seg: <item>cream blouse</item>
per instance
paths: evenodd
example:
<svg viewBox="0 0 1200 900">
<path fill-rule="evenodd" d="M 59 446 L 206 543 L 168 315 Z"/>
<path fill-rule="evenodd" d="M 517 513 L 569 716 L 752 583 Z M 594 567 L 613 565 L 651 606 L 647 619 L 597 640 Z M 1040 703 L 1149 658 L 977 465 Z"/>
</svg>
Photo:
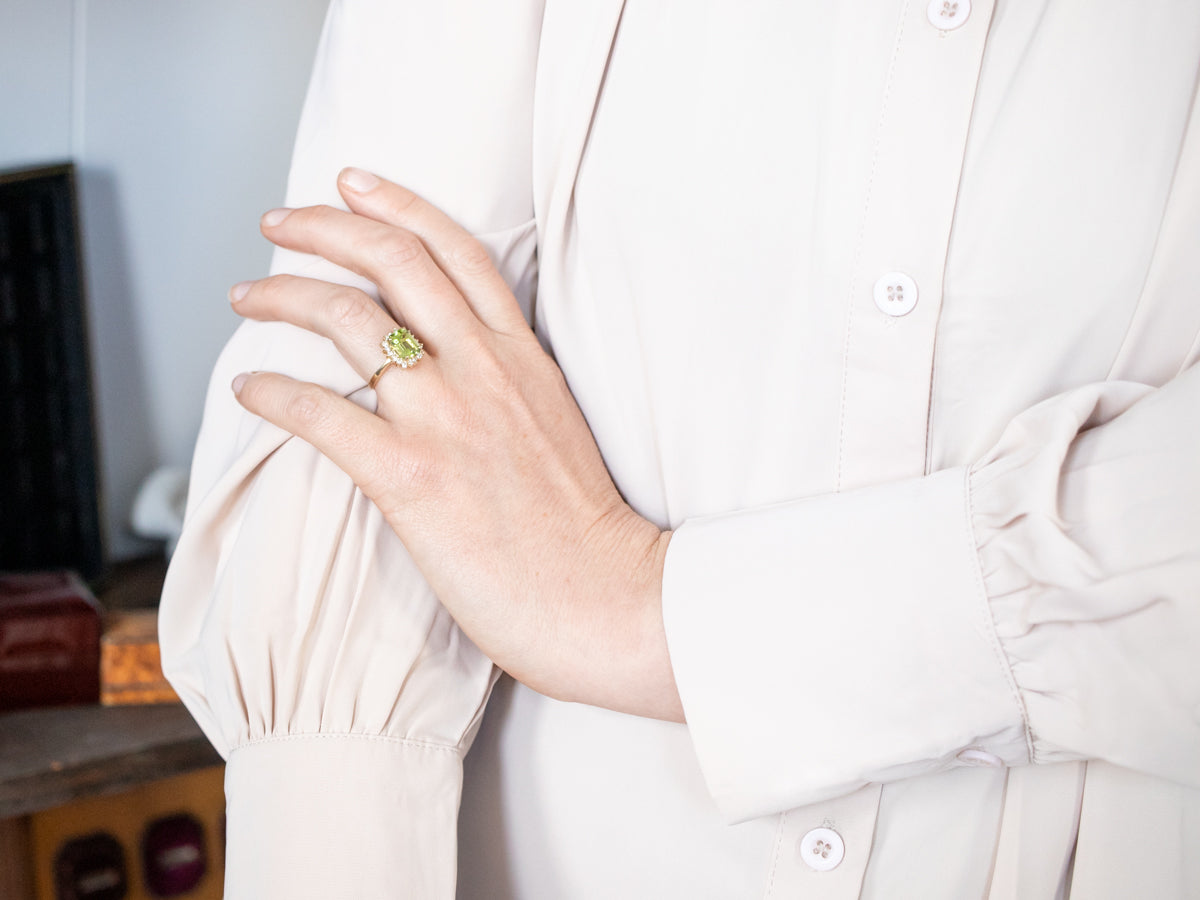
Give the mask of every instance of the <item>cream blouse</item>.
<svg viewBox="0 0 1200 900">
<path fill-rule="evenodd" d="M 283 324 L 244 323 L 217 364 L 194 465 L 188 518 L 163 597 L 161 637 L 167 675 L 228 763 L 228 897 L 449 897 L 459 897 L 570 900 L 645 898 L 1200 898 L 1200 345 L 1200 4 L 1046 0 L 861 0 L 855 3 L 675 0 L 333 0 L 297 142 L 287 204 L 337 203 L 334 175 L 345 164 L 368 168 L 423 193 L 482 238 L 561 365 L 623 495 L 645 517 L 672 529 L 662 602 L 687 727 L 548 700 L 503 679 L 483 717 L 495 671 L 439 606 L 392 531 L 344 475 L 308 445 L 242 412 L 228 386 L 236 372 L 264 368 L 323 383 L 370 407 L 374 397 L 326 341 Z M 279 251 L 273 269 L 351 281 L 324 261 Z"/>
</svg>

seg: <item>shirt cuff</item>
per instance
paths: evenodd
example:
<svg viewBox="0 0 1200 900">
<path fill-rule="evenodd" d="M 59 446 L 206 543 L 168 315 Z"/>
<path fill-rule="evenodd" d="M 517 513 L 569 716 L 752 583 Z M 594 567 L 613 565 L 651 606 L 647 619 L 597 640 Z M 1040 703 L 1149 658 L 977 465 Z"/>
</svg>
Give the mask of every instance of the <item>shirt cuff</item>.
<svg viewBox="0 0 1200 900">
<path fill-rule="evenodd" d="M 862 785 L 968 765 L 1018 765 L 1029 761 L 1029 744 L 1021 701 L 992 623 L 971 528 L 966 468 L 958 467 L 921 478 L 685 522 L 671 538 L 664 572 L 663 609 L 672 664 L 696 751 L 712 795 L 728 820 L 742 821 L 846 793 Z"/>
<path fill-rule="evenodd" d="M 462 777 L 461 757 L 457 748 L 363 735 L 312 734 L 268 739 L 240 746 L 230 754 L 226 768 L 227 846 L 225 897 L 232 899 L 269 897 L 414 897 L 453 900 L 456 876 L 456 827 Z"/>
</svg>

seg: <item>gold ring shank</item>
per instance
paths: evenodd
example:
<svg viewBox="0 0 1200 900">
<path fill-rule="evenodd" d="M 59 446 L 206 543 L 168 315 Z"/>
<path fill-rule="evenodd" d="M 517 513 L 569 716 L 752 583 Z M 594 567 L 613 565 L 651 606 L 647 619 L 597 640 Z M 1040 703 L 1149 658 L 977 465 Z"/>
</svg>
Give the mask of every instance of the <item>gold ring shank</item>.
<svg viewBox="0 0 1200 900">
<path fill-rule="evenodd" d="M 391 359 L 387 359 L 373 374 L 368 383 L 368 387 L 373 390 L 382 376 L 389 368 L 398 364 Z"/>
</svg>

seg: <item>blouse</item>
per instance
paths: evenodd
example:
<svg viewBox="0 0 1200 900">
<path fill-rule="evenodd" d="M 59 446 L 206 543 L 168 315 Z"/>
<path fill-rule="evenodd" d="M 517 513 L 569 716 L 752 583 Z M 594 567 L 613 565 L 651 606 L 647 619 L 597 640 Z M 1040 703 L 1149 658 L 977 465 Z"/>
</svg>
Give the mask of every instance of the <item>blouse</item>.
<svg viewBox="0 0 1200 900">
<path fill-rule="evenodd" d="M 1013 0 L 862 0 L 854 4 L 700 0 L 333 0 L 296 143 L 287 204 L 339 203 L 334 176 L 344 164 L 367 168 L 420 192 L 481 238 L 560 365 L 623 495 L 640 514 L 673 531 L 663 585 L 664 619 L 686 727 L 546 699 L 498 674 L 447 615 L 376 508 L 314 448 L 241 410 L 228 387 L 236 372 L 267 369 L 322 383 L 372 409 L 373 395 L 327 341 L 283 323 L 243 323 L 216 365 L 193 467 L 187 521 L 162 598 L 161 639 L 165 672 L 228 764 L 227 897 L 453 897 L 508 898 L 1163 898 L 1200 897 L 1200 370 L 1200 4 Z M 272 269 L 362 284 L 323 260 L 278 250 Z"/>
</svg>

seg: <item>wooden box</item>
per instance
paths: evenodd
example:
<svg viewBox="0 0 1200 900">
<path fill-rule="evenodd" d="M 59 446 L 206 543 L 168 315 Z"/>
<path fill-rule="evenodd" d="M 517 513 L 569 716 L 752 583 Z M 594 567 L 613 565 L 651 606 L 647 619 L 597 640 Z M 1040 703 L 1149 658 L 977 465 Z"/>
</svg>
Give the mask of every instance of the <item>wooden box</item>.
<svg viewBox="0 0 1200 900">
<path fill-rule="evenodd" d="M 157 611 L 153 609 L 113 611 L 106 614 L 104 631 L 101 637 L 100 660 L 100 702 L 106 705 L 144 704 L 179 702 L 179 698 L 163 675 L 157 633 Z"/>
<path fill-rule="evenodd" d="M 0 574 L 0 710 L 77 703 L 96 703 L 99 693 L 99 660 L 100 608 L 88 587 L 71 571 L 17 574 Z"/>
</svg>

